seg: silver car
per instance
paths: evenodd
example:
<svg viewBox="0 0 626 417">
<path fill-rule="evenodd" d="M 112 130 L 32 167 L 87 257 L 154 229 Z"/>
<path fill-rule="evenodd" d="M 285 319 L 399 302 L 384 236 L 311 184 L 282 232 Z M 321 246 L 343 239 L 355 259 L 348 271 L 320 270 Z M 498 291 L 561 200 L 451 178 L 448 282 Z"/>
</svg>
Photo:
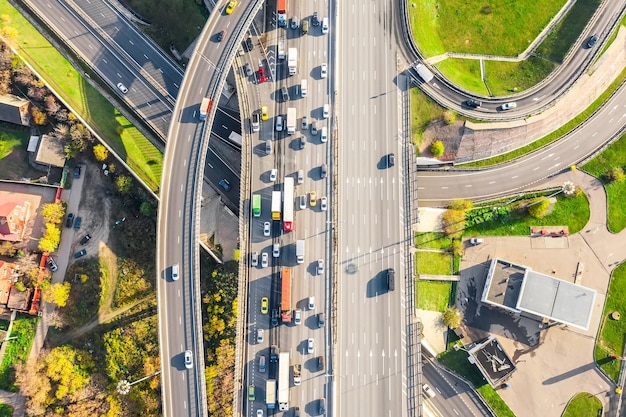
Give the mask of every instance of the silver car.
<svg viewBox="0 0 626 417">
<path fill-rule="evenodd" d="M 307 342 L 307 352 L 310 354 L 314 353 L 314 340 L 313 338 L 309 338 Z"/>
<path fill-rule="evenodd" d="M 306 209 L 307 201 L 307 196 L 305 195 L 301 195 L 299 199 L 299 206 L 301 210 L 302 210 Z"/>
<path fill-rule="evenodd" d="M 258 329 L 257 332 L 257 343 L 262 343 L 264 339 L 264 330 L 262 329 Z"/>
<path fill-rule="evenodd" d="M 271 233 L 271 226 L 270 222 L 264 222 L 264 231 L 263 233 L 265 237 L 269 237 Z"/>
<path fill-rule="evenodd" d="M 253 267 L 257 267 L 258 265 L 258 252 L 255 251 L 251 253 L 251 266 Z"/>
<path fill-rule="evenodd" d="M 308 121 L 307 116 L 304 116 L 302 119 L 301 130 L 307 130 L 308 128 Z"/>
<path fill-rule="evenodd" d="M 262 253 L 261 262 L 261 267 L 264 268 L 268 266 L 268 258 L 269 258 L 267 253 Z"/>
<path fill-rule="evenodd" d="M 327 65 L 328 64 L 325 63 L 321 64 L 320 73 L 321 78 L 326 78 L 327 76 Z"/>
</svg>

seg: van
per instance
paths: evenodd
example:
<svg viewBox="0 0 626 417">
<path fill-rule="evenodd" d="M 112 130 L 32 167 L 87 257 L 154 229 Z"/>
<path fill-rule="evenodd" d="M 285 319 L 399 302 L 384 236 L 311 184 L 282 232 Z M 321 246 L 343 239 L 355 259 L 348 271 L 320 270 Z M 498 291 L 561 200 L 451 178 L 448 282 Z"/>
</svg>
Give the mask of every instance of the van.
<svg viewBox="0 0 626 417">
<path fill-rule="evenodd" d="M 308 84 L 307 79 L 303 79 L 302 81 L 301 79 L 301 84 L 300 89 L 301 97 L 306 97 L 308 92 Z"/>
<path fill-rule="evenodd" d="M 323 118 L 325 119 L 329 117 L 329 104 L 324 104 L 323 107 Z"/>
<path fill-rule="evenodd" d="M 318 359 L 318 365 L 317 369 L 320 370 L 324 370 L 324 358 L 323 356 L 319 356 Z"/>
<path fill-rule="evenodd" d="M 319 313 L 318 316 L 318 327 L 324 327 L 325 323 L 325 318 L 324 313 Z"/>
<path fill-rule="evenodd" d="M 387 270 L 387 281 L 388 289 L 389 291 L 393 291 L 395 288 L 395 272 L 393 268 L 391 268 Z"/>
<path fill-rule="evenodd" d="M 328 17 L 324 17 L 322 21 L 322 34 L 327 34 L 329 30 L 329 26 Z"/>
<path fill-rule="evenodd" d="M 283 86 L 281 89 L 281 91 L 283 102 L 285 102 L 289 101 L 290 97 L 289 96 L 288 90 L 286 86 Z"/>
<path fill-rule="evenodd" d="M 260 356 L 259 361 L 259 372 L 263 373 L 266 372 L 266 356 Z"/>
<path fill-rule="evenodd" d="M 304 181 L 304 175 L 303 170 L 298 170 L 297 175 L 297 182 L 298 184 L 302 184 Z"/>
<path fill-rule="evenodd" d="M 301 27 L 302 33 L 303 35 L 308 33 L 309 27 L 309 21 L 305 19 L 305 20 L 302 21 Z"/>
</svg>

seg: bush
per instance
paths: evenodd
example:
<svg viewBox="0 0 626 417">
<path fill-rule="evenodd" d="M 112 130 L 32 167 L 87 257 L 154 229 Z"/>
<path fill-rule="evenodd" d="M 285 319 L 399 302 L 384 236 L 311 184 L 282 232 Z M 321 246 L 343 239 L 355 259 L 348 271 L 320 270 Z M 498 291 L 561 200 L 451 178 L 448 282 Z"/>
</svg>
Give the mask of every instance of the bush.
<svg viewBox="0 0 626 417">
<path fill-rule="evenodd" d="M 430 149 L 431 153 L 434 157 L 439 157 L 443 155 L 445 150 L 445 148 L 444 144 L 440 141 L 435 141 L 432 145 Z"/>
<path fill-rule="evenodd" d="M 454 111 L 450 110 L 445 110 L 443 113 L 443 119 L 446 124 L 449 125 L 453 124 L 456 120 L 457 115 L 456 114 Z"/>
<path fill-rule="evenodd" d="M 623 168 L 619 167 L 614 167 L 611 171 L 608 176 L 611 183 L 615 183 L 623 181 L 626 177 Z"/>
<path fill-rule="evenodd" d="M 548 214 L 550 206 L 550 201 L 546 198 L 540 197 L 534 200 L 528 207 L 528 212 L 531 217 L 538 219 L 542 218 Z"/>
</svg>

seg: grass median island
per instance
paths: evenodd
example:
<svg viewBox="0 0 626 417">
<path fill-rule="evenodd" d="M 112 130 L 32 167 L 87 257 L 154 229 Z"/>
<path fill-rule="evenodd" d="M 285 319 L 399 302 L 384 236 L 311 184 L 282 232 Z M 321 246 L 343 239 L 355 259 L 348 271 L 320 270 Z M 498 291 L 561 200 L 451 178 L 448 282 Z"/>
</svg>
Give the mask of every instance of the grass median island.
<svg viewBox="0 0 626 417">
<path fill-rule="evenodd" d="M 135 172 L 152 190 L 158 190 L 162 168 L 163 157 L 159 150 L 128 121 L 120 116 L 118 111 L 100 93 L 84 80 L 81 74 L 8 2 L 0 2 L 0 29 L 4 37 L 24 60 L 30 64 L 45 80 L 96 132 Z"/>
<path fill-rule="evenodd" d="M 497 96 L 501 96 L 513 94 L 531 88 L 547 77 L 556 67 L 556 65 L 543 59 L 535 57 L 531 57 L 521 62 L 495 61 L 485 61 L 484 65 L 485 69 L 487 84 L 492 95 Z"/>
<path fill-rule="evenodd" d="M 584 392 L 575 395 L 570 401 L 562 415 L 562 417 L 596 417 L 600 415 L 603 409 L 601 401 L 591 393 Z"/>
</svg>

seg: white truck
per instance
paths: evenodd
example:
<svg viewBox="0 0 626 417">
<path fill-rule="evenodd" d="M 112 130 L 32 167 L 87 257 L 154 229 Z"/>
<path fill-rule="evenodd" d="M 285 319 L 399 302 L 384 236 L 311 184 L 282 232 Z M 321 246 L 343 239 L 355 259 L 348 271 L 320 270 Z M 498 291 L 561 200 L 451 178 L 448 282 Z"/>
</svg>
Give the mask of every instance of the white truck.
<svg viewBox="0 0 626 417">
<path fill-rule="evenodd" d="M 416 64 L 415 69 L 418 74 L 423 80 L 426 83 L 430 82 L 434 77 L 434 75 L 425 65 L 421 64 Z"/>
<path fill-rule="evenodd" d="M 278 45 L 278 59 L 280 60 L 284 60 L 285 58 L 285 47 L 284 42 L 283 40 L 279 40 Z"/>
<path fill-rule="evenodd" d="M 296 112 L 296 108 L 290 106 L 287 110 L 287 120 L 286 124 L 287 130 L 287 134 L 290 135 L 294 134 L 296 130 L 296 122 L 297 124 L 296 116 L 297 116 Z"/>
<path fill-rule="evenodd" d="M 288 51 L 288 63 L 289 75 L 295 75 L 297 71 L 297 48 L 289 48 Z"/>
<path fill-rule="evenodd" d="M 210 108 L 212 101 L 209 97 L 204 97 L 200 105 L 200 107 L 199 116 L 200 120 L 206 120 L 208 112 Z"/>
<path fill-rule="evenodd" d="M 298 264 L 302 264 L 304 263 L 305 245 L 305 241 L 303 240 L 297 240 L 296 243 L 296 254 L 297 262 Z"/>
</svg>

